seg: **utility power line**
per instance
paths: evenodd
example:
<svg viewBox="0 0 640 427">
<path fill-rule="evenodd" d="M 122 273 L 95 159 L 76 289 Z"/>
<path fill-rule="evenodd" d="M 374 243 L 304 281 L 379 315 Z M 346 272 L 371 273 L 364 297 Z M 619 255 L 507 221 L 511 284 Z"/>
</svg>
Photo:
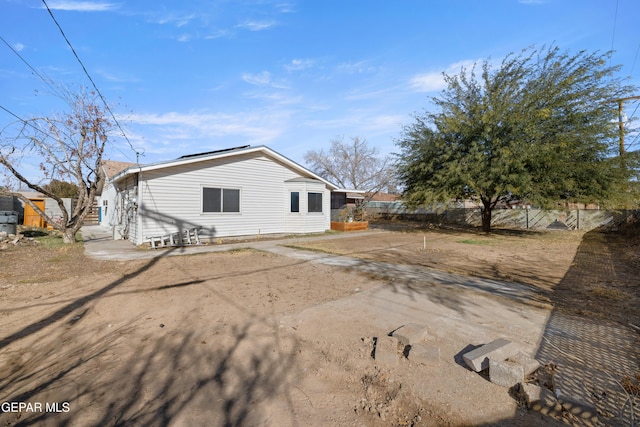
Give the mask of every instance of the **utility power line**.
<svg viewBox="0 0 640 427">
<path fill-rule="evenodd" d="M 46 0 L 42 0 L 43 3 L 50 15 L 52 19 L 58 28 L 70 49 L 78 62 L 81 66 L 85 74 L 91 83 L 93 87 L 105 106 L 121 133 L 129 145 L 132 151 L 138 155 L 131 142 L 128 138 L 126 134 L 105 99 L 103 95 L 88 72 L 84 64 L 79 57 L 65 33 L 53 14 L 53 13 L 46 2 Z"/>
<path fill-rule="evenodd" d="M 10 50 L 39 78 L 59 97 L 64 98 L 64 96 L 60 91 L 58 87 L 54 86 L 51 79 L 44 76 L 34 67 L 9 43 L 0 35 L 0 40 L 5 43 Z M 0 108 L 24 124 L 46 135 L 51 138 L 55 138 L 54 137 L 38 128 L 29 121 L 20 117 L 5 107 L 0 104 Z M 113 147 L 118 151 L 127 159 L 131 161 L 131 157 L 125 153 L 118 147 Z M 134 149 L 136 155 L 136 159 L 138 159 L 140 153 Z"/>
<path fill-rule="evenodd" d="M 19 116 L 8 109 L 1 105 L 0 104 L 0 108 L 24 124 L 29 126 L 38 131 L 41 132 L 50 137 L 53 137 L 45 132 L 38 128 L 30 122 L 20 117 Z"/>
<path fill-rule="evenodd" d="M 51 79 L 46 78 L 31 65 L 22 55 L 1 36 L 0 35 L 0 40 L 6 44 L 9 48 L 24 64 L 52 90 L 58 96 L 63 97 L 59 91 L 56 87 L 52 85 Z"/>
<path fill-rule="evenodd" d="M 57 139 L 57 138 L 43 130 L 34 125 L 31 121 L 24 119 L 4 106 L 0 105 L 0 109 L 12 116 L 25 125 L 28 126 L 52 139 Z M 125 157 L 129 160 L 132 159 L 118 147 L 113 147 L 118 151 Z M 136 161 L 138 158 L 139 152 L 136 150 Z M 69 137 L 68 135 L 65 136 Z"/>
</svg>

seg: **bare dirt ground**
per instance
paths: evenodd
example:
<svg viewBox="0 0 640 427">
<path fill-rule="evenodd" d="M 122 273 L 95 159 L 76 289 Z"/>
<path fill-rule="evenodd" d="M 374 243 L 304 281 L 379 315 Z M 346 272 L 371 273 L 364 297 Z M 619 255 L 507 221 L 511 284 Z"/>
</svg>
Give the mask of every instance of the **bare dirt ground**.
<svg viewBox="0 0 640 427">
<path fill-rule="evenodd" d="M 371 260 L 400 264 L 425 266 L 436 270 L 533 285 L 543 301 L 580 314 L 610 319 L 626 325 L 630 322 L 640 325 L 640 283 L 637 278 L 640 271 L 640 230 L 635 226 L 615 232 L 534 232 L 519 230 L 495 230 L 490 234 L 464 229 L 439 229 L 421 228 L 420 224 L 405 224 L 385 223 L 376 226 L 392 232 L 384 236 L 360 236 L 354 239 L 310 242 L 299 247 Z"/>
<path fill-rule="evenodd" d="M 638 252 L 636 234 L 498 232 L 488 236 L 468 230 L 393 229 L 381 234 L 360 234 L 351 238 L 295 243 L 321 253 L 339 253 L 375 262 L 424 266 L 440 271 L 530 284 L 538 297 L 528 301 L 420 280 L 403 281 L 262 251 L 241 250 L 181 256 L 160 256 L 149 260 L 103 261 L 85 258 L 81 244 L 68 247 L 23 244 L 0 251 L 0 403 L 19 402 L 32 405 L 16 410 L 3 405 L 0 421 L 3 425 L 166 425 L 373 426 L 550 425 L 580 422 L 570 414 L 560 412 L 545 415 L 520 408 L 507 390 L 464 367 L 460 357 L 468 348 L 502 337 L 514 341 L 528 353 L 540 356 L 550 322 L 558 312 L 608 325 L 639 325 Z M 428 325 L 431 345 L 440 349 L 440 359 L 424 365 L 400 359 L 397 366 L 382 366 L 371 358 L 373 339 L 410 322 Z M 633 341 L 624 357 L 637 361 L 637 347 Z M 595 425 L 617 420 L 614 416 L 584 421 Z"/>
</svg>

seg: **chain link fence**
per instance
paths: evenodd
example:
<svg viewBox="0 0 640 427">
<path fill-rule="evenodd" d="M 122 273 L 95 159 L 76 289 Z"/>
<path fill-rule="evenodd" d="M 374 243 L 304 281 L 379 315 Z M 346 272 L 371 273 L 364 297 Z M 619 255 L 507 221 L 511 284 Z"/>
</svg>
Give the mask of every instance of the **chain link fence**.
<svg viewBox="0 0 640 427">
<path fill-rule="evenodd" d="M 579 230 L 588 231 L 603 226 L 616 227 L 636 217 L 640 216 L 640 212 L 632 210 L 567 209 L 558 209 L 552 210 L 515 208 L 517 209 L 493 209 L 491 227 L 539 230 L 551 229 L 560 230 Z M 413 210 L 409 210 L 400 202 L 387 203 L 383 202 L 370 202 L 367 207 L 367 214 L 372 218 L 397 219 L 433 223 L 441 223 L 474 226 L 481 226 L 481 208 L 472 208 L 448 207 L 443 205 Z"/>
</svg>

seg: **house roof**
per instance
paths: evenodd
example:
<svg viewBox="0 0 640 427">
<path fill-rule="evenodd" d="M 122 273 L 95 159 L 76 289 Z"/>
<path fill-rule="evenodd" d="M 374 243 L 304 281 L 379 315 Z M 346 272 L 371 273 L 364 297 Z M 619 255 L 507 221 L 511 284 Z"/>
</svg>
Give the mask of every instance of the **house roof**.
<svg viewBox="0 0 640 427">
<path fill-rule="evenodd" d="M 347 198 L 356 199 L 364 199 L 364 193 L 362 192 L 347 192 L 346 195 Z"/>
<path fill-rule="evenodd" d="M 401 196 L 397 194 L 386 193 L 382 192 L 378 192 L 370 196 L 370 201 L 392 202 L 398 201 L 401 200 Z"/>
<path fill-rule="evenodd" d="M 117 181 L 125 177 L 136 173 L 157 170 L 177 166 L 193 164 L 200 162 L 236 156 L 244 154 L 256 153 L 260 153 L 284 164 L 302 175 L 322 182 L 332 190 L 339 189 L 336 185 L 326 180 L 290 159 L 265 146 L 258 146 L 252 147 L 247 145 L 239 147 L 183 156 L 178 159 L 142 165 L 133 165 L 128 167 L 111 177 L 111 180 Z"/>
<path fill-rule="evenodd" d="M 102 160 L 102 166 L 108 179 L 111 179 L 119 173 L 132 166 L 136 165 L 135 163 L 114 161 L 112 160 Z"/>
</svg>

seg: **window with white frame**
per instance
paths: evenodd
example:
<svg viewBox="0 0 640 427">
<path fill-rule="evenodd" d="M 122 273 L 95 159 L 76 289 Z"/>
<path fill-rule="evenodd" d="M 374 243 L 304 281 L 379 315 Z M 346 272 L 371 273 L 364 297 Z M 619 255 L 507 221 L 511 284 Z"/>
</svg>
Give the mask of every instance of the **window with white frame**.
<svg viewBox="0 0 640 427">
<path fill-rule="evenodd" d="M 202 213 L 240 213 L 240 190 L 238 189 L 202 187 Z"/>
<path fill-rule="evenodd" d="M 296 191 L 290 193 L 290 212 L 295 213 L 301 212 L 300 211 L 300 193 Z"/>
</svg>

